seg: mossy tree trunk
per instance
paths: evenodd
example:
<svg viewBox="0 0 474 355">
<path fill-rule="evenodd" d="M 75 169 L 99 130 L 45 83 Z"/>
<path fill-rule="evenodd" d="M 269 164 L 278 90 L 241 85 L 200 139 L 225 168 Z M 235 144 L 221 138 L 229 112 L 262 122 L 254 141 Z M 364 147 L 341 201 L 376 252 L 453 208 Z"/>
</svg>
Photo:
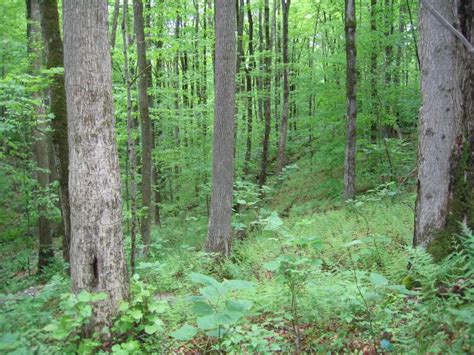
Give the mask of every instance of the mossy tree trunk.
<svg viewBox="0 0 474 355">
<path fill-rule="evenodd" d="M 423 101 L 420 118 L 419 132 L 418 183 L 415 228 L 413 244 L 427 249 L 438 259 L 452 250 L 452 240 L 455 234 L 460 232 L 460 222 L 473 227 L 474 198 L 473 187 L 474 165 L 473 156 L 474 136 L 473 132 L 474 110 L 474 79 L 473 56 L 445 25 L 435 18 L 432 11 L 422 1 L 420 9 L 420 45 L 421 67 L 421 89 Z M 443 0 L 431 1 L 431 6 L 459 31 L 473 44 L 473 6 L 471 0 L 461 0 L 456 7 L 452 2 Z"/>
</svg>

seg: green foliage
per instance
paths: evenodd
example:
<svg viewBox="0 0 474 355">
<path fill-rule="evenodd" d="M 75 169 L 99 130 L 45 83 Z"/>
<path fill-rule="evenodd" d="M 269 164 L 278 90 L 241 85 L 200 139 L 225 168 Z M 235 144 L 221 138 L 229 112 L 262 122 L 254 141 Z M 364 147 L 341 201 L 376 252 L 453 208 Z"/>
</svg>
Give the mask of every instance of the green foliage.
<svg viewBox="0 0 474 355">
<path fill-rule="evenodd" d="M 247 315 L 252 305 L 249 301 L 239 299 L 231 298 L 233 291 L 252 289 L 253 285 L 251 282 L 240 280 L 224 280 L 222 283 L 209 276 L 196 273 L 190 273 L 189 278 L 193 283 L 205 286 L 199 289 L 200 295 L 188 297 L 192 304 L 191 310 L 196 317 L 197 328 L 191 326 L 186 324 L 179 329 L 169 334 L 178 340 L 189 340 L 195 337 L 198 331 L 203 331 L 207 336 L 220 339 L 224 337 L 232 331 L 241 319 Z"/>
</svg>

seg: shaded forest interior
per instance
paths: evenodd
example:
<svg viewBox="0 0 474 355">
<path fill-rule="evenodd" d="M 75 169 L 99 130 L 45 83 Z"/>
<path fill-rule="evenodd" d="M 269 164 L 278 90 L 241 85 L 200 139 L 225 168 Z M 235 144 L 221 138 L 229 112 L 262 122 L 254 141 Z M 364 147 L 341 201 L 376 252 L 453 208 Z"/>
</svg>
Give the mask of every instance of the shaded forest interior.
<svg viewBox="0 0 474 355">
<path fill-rule="evenodd" d="M 0 310 L 0 353 L 16 354 L 45 353 L 113 354 L 357 353 L 473 353 L 474 273 L 474 4 L 469 0 L 13 0 L 0 3 Z"/>
</svg>

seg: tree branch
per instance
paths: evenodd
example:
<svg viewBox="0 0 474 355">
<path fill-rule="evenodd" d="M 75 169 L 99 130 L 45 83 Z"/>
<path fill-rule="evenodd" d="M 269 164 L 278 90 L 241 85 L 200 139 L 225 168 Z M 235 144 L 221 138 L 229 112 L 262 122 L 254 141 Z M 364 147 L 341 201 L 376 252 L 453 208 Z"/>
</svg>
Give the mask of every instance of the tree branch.
<svg viewBox="0 0 474 355">
<path fill-rule="evenodd" d="M 442 24 L 455 36 L 463 43 L 466 48 L 468 52 L 474 55 L 474 47 L 462 33 L 457 30 L 438 12 L 425 0 L 421 0 L 421 2 L 433 15 L 438 21 Z"/>
</svg>

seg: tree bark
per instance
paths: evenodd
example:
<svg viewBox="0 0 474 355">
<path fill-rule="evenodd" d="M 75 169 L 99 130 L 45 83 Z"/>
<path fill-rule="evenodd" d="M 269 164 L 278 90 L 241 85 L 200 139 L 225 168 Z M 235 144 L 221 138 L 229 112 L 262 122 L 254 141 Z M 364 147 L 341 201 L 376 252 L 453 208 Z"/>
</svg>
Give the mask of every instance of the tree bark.
<svg viewBox="0 0 474 355">
<path fill-rule="evenodd" d="M 55 164 L 59 178 L 59 194 L 62 218 L 64 226 L 63 249 L 63 259 L 68 262 L 70 258 L 70 243 L 71 233 L 69 183 L 69 157 L 68 134 L 68 123 L 66 99 L 66 95 L 64 85 L 64 73 L 57 73 L 53 77 L 49 92 L 50 98 L 50 109 L 54 116 L 52 123 L 53 132 L 52 137 L 55 159 L 57 160 Z M 56 0 L 40 0 L 41 24 L 46 53 L 46 68 L 61 68 L 64 66 L 63 61 L 63 44 L 61 38 L 59 26 L 59 18 Z"/>
<path fill-rule="evenodd" d="M 283 97 L 283 107 L 279 141 L 276 168 L 276 173 L 279 174 L 282 170 L 287 161 L 287 158 L 285 152 L 287 136 L 288 126 L 289 102 L 289 71 L 288 64 L 289 66 L 288 45 L 288 25 L 289 9 L 291 0 L 282 0 L 282 12 L 283 16 L 282 23 L 282 28 L 283 32 L 282 37 L 283 66 L 284 66 L 283 75 L 284 86 Z"/>
<path fill-rule="evenodd" d="M 64 35 L 64 60 L 68 115 L 70 151 L 70 184 L 71 218 L 71 279 L 73 292 L 77 294 L 83 290 L 91 292 L 104 292 L 109 296 L 106 300 L 94 303 L 90 330 L 99 330 L 104 325 L 110 325 L 117 312 L 119 303 L 128 297 L 128 277 L 124 257 L 122 226 L 122 202 L 120 194 L 120 177 L 118 156 L 114 129 L 115 121 L 112 88 L 112 79 L 110 45 L 108 35 L 108 16 L 107 1 L 87 0 L 63 0 Z"/>
<path fill-rule="evenodd" d="M 266 52 L 264 55 L 264 63 L 265 71 L 264 86 L 265 96 L 263 104 L 264 118 L 264 135 L 262 143 L 262 154 L 261 169 L 259 179 L 259 186 L 261 187 L 265 184 L 267 176 L 268 159 L 269 151 L 269 144 L 271 125 L 271 67 L 272 57 L 271 59 L 272 44 L 269 27 L 270 27 L 269 0 L 265 0 L 264 5 L 264 27 L 266 47 Z"/>
<path fill-rule="evenodd" d="M 114 9 L 112 23 L 112 28 L 111 33 L 110 40 L 112 51 L 115 49 L 116 37 L 119 13 L 120 5 L 120 0 L 114 0 Z"/>
<path fill-rule="evenodd" d="M 443 257 L 453 249 L 452 241 L 455 234 L 460 232 L 460 222 L 466 223 L 472 230 L 473 226 L 474 202 L 473 182 L 474 176 L 474 136 L 473 132 L 474 102 L 474 60 L 463 45 L 446 26 L 437 20 L 422 1 L 420 9 L 420 43 L 422 108 L 420 114 L 418 160 L 418 182 L 414 239 L 413 245 L 426 248 L 437 258 Z M 456 7 L 452 2 L 441 0 L 432 0 L 430 5 L 459 31 L 472 43 L 474 39 L 473 6 L 470 0 L 459 0 Z"/>
<path fill-rule="evenodd" d="M 209 252 L 217 252 L 222 254 L 229 255 L 231 246 L 231 237 L 232 233 L 231 226 L 234 167 L 234 128 L 236 60 L 235 49 L 236 13 L 235 2 L 231 0 L 216 0 L 215 7 L 216 20 L 215 25 L 216 46 L 215 63 L 215 93 L 214 116 L 213 155 L 211 205 L 208 234 L 205 249 Z"/>
<path fill-rule="evenodd" d="M 145 210 L 141 222 L 141 234 L 144 250 L 145 255 L 148 251 L 151 240 L 150 237 L 151 211 L 151 202 L 152 190 L 151 186 L 152 176 L 152 127 L 149 112 L 149 99 L 147 91 L 149 86 L 150 68 L 147 63 L 146 52 L 146 46 L 144 30 L 143 4 L 142 0 L 133 0 L 134 16 L 134 28 L 137 45 L 137 60 L 139 76 L 138 81 L 138 89 L 139 93 L 138 100 L 141 125 L 142 147 L 142 165 L 141 169 L 142 179 L 142 206 Z"/>
<path fill-rule="evenodd" d="M 355 0 L 345 0 L 345 23 L 347 76 L 346 89 L 347 102 L 346 127 L 346 140 L 344 170 L 344 199 L 354 199 L 356 191 L 356 177 L 355 173 L 356 155 L 356 117 L 357 113 L 356 98 L 357 71 L 356 60 L 356 29 Z"/>
<path fill-rule="evenodd" d="M 130 228 L 131 246 L 130 261 L 131 273 L 133 274 L 135 270 L 136 238 L 137 221 L 136 174 L 136 155 L 132 132 L 134 128 L 134 121 L 132 115 L 132 104 L 131 95 L 132 85 L 130 81 L 130 77 L 128 53 L 128 28 L 127 24 L 128 2 L 127 0 L 123 0 L 122 31 L 124 66 L 124 75 L 127 93 L 127 131 L 128 175 L 131 178 L 126 182 L 129 184 L 130 198 L 130 209 L 131 215 Z"/>
<path fill-rule="evenodd" d="M 248 49 L 248 63 L 246 67 L 245 73 L 246 79 L 247 101 L 247 126 L 246 145 L 246 149 L 244 161 L 244 168 L 243 170 L 244 176 L 248 176 L 250 171 L 250 163 L 252 147 L 253 114 L 252 86 L 252 79 L 251 72 L 255 69 L 254 50 L 254 45 L 253 41 L 254 31 L 253 19 L 250 4 L 250 0 L 247 0 L 246 5 L 247 5 L 248 29 L 249 40 Z"/>
<path fill-rule="evenodd" d="M 48 127 L 45 121 L 45 112 L 42 102 L 36 106 L 36 117 L 37 124 L 33 132 L 33 155 L 37 166 L 36 177 L 40 195 L 49 185 L 49 157 L 46 131 Z M 31 65 L 31 69 L 34 75 L 37 75 L 41 70 L 43 54 L 39 46 L 41 35 L 41 30 L 38 25 L 40 21 L 40 17 L 39 4 L 38 0 L 28 0 L 27 20 L 29 23 L 27 36 L 28 38 L 28 53 L 32 61 Z M 38 221 L 37 219 L 39 248 L 38 255 L 38 273 L 42 273 L 46 267 L 50 264 L 54 256 L 52 235 L 50 222 L 46 216 L 48 206 L 44 203 L 40 203 L 38 207 Z M 41 102 L 42 96 L 42 92 L 36 92 L 32 95 Z"/>
</svg>

